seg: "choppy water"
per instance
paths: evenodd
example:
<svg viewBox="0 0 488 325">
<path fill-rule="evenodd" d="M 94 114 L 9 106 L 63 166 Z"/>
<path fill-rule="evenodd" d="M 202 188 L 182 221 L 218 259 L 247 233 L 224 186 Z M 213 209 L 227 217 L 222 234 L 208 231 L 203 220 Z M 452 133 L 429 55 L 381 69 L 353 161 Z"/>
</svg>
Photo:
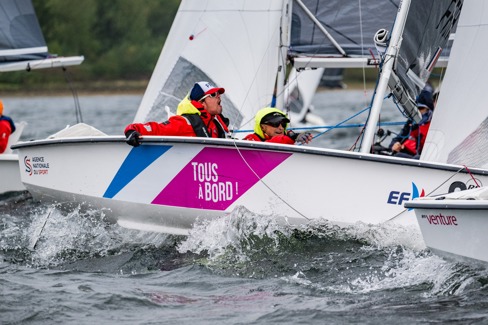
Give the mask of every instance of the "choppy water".
<svg viewBox="0 0 488 325">
<path fill-rule="evenodd" d="M 97 211 L 63 213 L 52 206 L 34 202 L 27 193 L 12 193 L 0 197 L 0 324 L 30 323 L 37 324 L 69 323 L 78 324 L 163 324 L 273 324 L 339 324 L 350 323 L 371 324 L 454 323 L 467 324 L 488 323 L 488 273 L 485 268 L 443 260 L 426 250 L 418 230 L 385 224 L 376 226 L 358 224 L 345 229 L 338 229 L 324 221 L 311 223 L 297 230 L 276 224 L 271 218 L 252 214 L 243 207 L 236 209 L 230 217 L 196 225 L 188 238 L 129 230 L 104 222 Z M 67 109 L 72 103 L 72 98 L 4 98 L 7 113 L 17 120 L 28 120 L 30 127 L 26 128 L 24 139 L 44 137 L 57 131 L 67 124 L 73 124 L 73 109 Z M 91 96 L 80 98 L 85 122 L 107 133 L 122 133 L 123 127 L 132 120 L 141 96 Z M 338 100 L 339 93 L 320 93 L 316 99 L 316 110 L 325 102 L 338 108 L 321 114 L 333 124 L 342 119 L 363 97 L 362 93 L 350 91 L 339 95 L 348 100 Z M 331 135 L 329 140 L 319 140 L 338 147 L 348 147 L 355 136 L 354 131 L 341 131 L 343 136 Z"/>
</svg>

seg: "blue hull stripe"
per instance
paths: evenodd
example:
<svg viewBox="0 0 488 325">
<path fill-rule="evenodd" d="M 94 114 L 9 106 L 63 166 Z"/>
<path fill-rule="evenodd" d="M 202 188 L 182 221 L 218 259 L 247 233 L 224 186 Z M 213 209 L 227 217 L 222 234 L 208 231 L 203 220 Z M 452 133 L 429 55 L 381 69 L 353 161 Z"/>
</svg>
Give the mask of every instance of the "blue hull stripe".
<svg viewBox="0 0 488 325">
<path fill-rule="evenodd" d="M 105 198 L 112 198 L 146 168 L 172 147 L 170 146 L 163 146 L 144 145 L 133 148 L 122 164 L 103 196 Z"/>
</svg>

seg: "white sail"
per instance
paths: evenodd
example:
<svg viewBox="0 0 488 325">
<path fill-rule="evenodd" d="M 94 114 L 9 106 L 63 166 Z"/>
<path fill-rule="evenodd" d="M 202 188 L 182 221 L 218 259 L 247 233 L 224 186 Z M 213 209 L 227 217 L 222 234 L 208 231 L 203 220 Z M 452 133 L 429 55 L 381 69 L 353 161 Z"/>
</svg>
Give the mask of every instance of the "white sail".
<svg viewBox="0 0 488 325">
<path fill-rule="evenodd" d="M 488 167 L 488 110 L 486 106 L 486 86 L 488 82 L 488 72 L 486 66 L 486 57 L 485 53 L 488 49 L 488 2 L 481 0 L 465 0 L 461 16 L 459 21 L 450 59 L 432 122 L 427 137 L 421 159 L 429 161 L 456 163 L 471 166 Z"/>
<path fill-rule="evenodd" d="M 180 100 L 184 98 L 195 82 L 206 80 L 225 88 L 226 92 L 222 98 L 225 115 L 230 119 L 232 128 L 239 128 L 242 123 L 251 122 L 257 110 L 269 105 L 272 98 L 278 65 L 278 55 L 280 35 L 280 26 L 283 0 L 259 1 L 223 1 L 211 0 L 201 1 L 183 0 L 176 16 L 165 45 L 135 118 L 135 122 L 154 120 L 164 121 L 167 117 L 163 107 L 168 106 L 174 113 Z"/>
</svg>

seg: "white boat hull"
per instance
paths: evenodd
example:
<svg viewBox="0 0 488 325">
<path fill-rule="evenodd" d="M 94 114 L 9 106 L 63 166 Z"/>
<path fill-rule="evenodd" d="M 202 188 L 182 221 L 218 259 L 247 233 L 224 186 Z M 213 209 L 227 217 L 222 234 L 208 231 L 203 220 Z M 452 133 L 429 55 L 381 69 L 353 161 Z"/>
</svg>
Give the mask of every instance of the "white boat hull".
<svg viewBox="0 0 488 325">
<path fill-rule="evenodd" d="M 185 235 L 197 218 L 214 218 L 227 214 L 240 205 L 256 213 L 275 216 L 284 222 L 298 224 L 321 218 L 340 224 L 360 222 L 375 224 L 392 221 L 405 225 L 416 225 L 415 214 L 402 208 L 405 201 L 436 189 L 434 194 L 446 193 L 453 183 L 471 187 L 471 176 L 458 172 L 459 166 L 424 164 L 418 161 L 316 148 L 233 140 L 177 137 L 147 137 L 143 145 L 134 148 L 126 144 L 123 137 L 90 137 L 32 141 L 15 145 L 19 152 L 22 181 L 34 198 L 49 202 L 81 204 L 103 210 L 106 216 L 126 227 Z M 478 181 L 488 183 L 487 175 L 477 175 Z"/>
<path fill-rule="evenodd" d="M 18 156 L 15 154 L 2 154 L 0 157 L 0 194 L 17 191 L 22 191 L 26 189 L 21 180 L 19 168 Z"/>
<path fill-rule="evenodd" d="M 488 200 L 479 196 L 480 193 L 488 192 L 486 188 L 458 192 L 436 198 L 437 197 L 429 197 L 414 200 L 405 204 L 405 206 L 414 209 L 426 246 L 437 254 L 452 259 L 488 263 L 488 251 L 486 248 L 488 244 L 488 238 L 486 234 L 488 227 Z"/>
</svg>

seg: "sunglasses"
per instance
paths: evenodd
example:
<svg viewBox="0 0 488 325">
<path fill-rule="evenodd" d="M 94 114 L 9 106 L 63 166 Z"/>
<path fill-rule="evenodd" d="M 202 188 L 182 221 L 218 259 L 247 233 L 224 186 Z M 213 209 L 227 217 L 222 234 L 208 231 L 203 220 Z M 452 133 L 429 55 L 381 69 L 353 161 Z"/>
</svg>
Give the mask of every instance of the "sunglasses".
<svg viewBox="0 0 488 325">
<path fill-rule="evenodd" d="M 200 102 L 203 102 L 205 98 L 210 97 L 215 98 L 221 94 L 218 91 L 210 94 L 208 94 L 204 96 L 200 99 Z"/>
<path fill-rule="evenodd" d="M 268 125 L 275 128 L 279 127 L 280 125 L 284 128 L 286 128 L 287 124 L 288 123 L 284 120 L 277 122 L 267 122 L 263 124 Z"/>
</svg>

